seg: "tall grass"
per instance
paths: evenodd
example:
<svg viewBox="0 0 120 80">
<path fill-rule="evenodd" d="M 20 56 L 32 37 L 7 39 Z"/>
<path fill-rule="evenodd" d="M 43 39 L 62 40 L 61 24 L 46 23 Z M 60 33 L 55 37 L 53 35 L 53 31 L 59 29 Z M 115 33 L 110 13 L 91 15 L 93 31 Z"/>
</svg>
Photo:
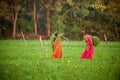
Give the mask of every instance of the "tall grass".
<svg viewBox="0 0 120 80">
<path fill-rule="evenodd" d="M 84 60 L 80 61 L 80 56 L 84 50 L 85 46 L 85 43 L 82 41 L 70 41 L 70 43 L 68 43 L 65 41 L 62 42 L 63 55 L 62 59 L 58 60 L 55 60 L 51 58 L 52 52 L 53 54 L 52 49 L 49 41 L 43 41 L 44 47 L 44 52 L 45 56 L 42 55 L 40 46 L 40 42 L 36 40 L 27 40 L 27 48 L 24 44 L 23 40 L 0 40 L 0 80 L 120 80 L 119 75 L 120 77 L 120 49 L 120 43 L 118 42 L 108 42 L 109 46 L 107 48 L 104 42 L 102 42 L 96 47 L 95 48 L 95 52 L 92 60 Z"/>
</svg>

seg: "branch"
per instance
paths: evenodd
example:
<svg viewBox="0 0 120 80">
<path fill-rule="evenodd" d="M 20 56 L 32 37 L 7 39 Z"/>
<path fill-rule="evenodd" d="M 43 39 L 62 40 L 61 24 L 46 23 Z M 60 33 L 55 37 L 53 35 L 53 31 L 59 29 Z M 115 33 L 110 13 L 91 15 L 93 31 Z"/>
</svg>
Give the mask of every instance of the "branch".
<svg viewBox="0 0 120 80">
<path fill-rule="evenodd" d="M 23 40 L 24 40 L 25 46 L 27 46 L 26 40 L 24 36 L 23 32 L 21 32 Z"/>
<path fill-rule="evenodd" d="M 107 39 L 106 35 L 104 33 L 104 37 L 106 45 L 107 46 L 108 46 Z"/>
<path fill-rule="evenodd" d="M 42 53 L 43 56 L 44 54 L 44 49 L 41 37 L 40 35 L 39 39 L 41 47 Z"/>
<path fill-rule="evenodd" d="M 70 46 L 71 46 L 69 42 L 69 39 L 64 36 L 62 37 L 67 41 Z"/>
</svg>

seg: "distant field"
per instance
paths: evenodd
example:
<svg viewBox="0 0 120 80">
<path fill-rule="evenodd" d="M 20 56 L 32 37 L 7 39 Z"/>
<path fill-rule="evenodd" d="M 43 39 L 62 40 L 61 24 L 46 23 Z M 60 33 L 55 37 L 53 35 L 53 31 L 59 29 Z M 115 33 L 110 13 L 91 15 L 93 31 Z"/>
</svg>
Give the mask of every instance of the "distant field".
<svg viewBox="0 0 120 80">
<path fill-rule="evenodd" d="M 102 42 L 96 47 L 95 48 L 95 52 L 93 58 L 93 60 L 84 60 L 80 61 L 80 56 L 84 50 L 85 46 L 85 43 L 82 41 L 71 41 L 68 43 L 65 41 L 62 42 L 63 54 L 63 58 L 59 60 L 55 60 L 51 58 L 52 52 L 52 50 L 50 46 L 50 42 L 48 41 L 43 41 L 44 47 L 44 52 L 45 56 L 43 57 L 41 53 L 40 42 L 36 40 L 27 40 L 27 46 L 24 45 L 24 41 L 22 40 L 0 40 L 0 80 L 120 80 L 120 42 L 108 42 L 109 46 L 107 48 L 104 42 Z"/>
</svg>

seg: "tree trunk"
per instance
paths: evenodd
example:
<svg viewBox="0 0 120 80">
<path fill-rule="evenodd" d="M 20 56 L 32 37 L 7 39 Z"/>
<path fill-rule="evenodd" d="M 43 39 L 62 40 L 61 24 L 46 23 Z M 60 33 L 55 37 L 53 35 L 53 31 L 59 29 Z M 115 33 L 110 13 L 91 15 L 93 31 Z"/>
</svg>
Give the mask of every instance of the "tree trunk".
<svg viewBox="0 0 120 80">
<path fill-rule="evenodd" d="M 115 26 L 115 30 L 116 40 L 120 39 L 119 38 L 118 28 L 119 27 Z"/>
<path fill-rule="evenodd" d="M 46 16 L 47 20 L 46 24 L 47 23 L 46 25 L 47 27 L 47 34 L 49 38 L 50 36 L 50 25 L 49 12 L 49 8 L 47 8 Z"/>
<path fill-rule="evenodd" d="M 34 15 L 33 13 L 34 19 L 34 27 L 35 35 L 37 35 L 37 30 L 36 17 L 36 0 L 34 0 Z"/>
<path fill-rule="evenodd" d="M 14 18 L 13 25 L 13 37 L 15 40 L 16 36 L 16 29 L 17 17 L 17 13 L 16 13 Z"/>
<path fill-rule="evenodd" d="M 17 14 L 18 16 L 16 9 L 15 10 L 16 6 L 17 0 L 14 0 L 12 4 L 11 2 L 11 14 L 13 27 L 13 37 L 15 40 L 16 36 L 16 28 L 17 18 Z"/>
</svg>

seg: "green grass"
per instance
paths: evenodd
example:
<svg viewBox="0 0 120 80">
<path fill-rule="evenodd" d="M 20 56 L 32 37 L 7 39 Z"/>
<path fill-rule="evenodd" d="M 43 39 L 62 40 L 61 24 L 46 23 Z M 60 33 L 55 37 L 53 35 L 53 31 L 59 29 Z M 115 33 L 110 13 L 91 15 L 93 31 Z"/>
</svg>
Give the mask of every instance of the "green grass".
<svg viewBox="0 0 120 80">
<path fill-rule="evenodd" d="M 109 46 L 107 48 L 104 42 L 102 42 L 96 47 L 95 48 L 95 52 L 93 58 L 93 60 L 84 60 L 80 61 L 80 56 L 84 50 L 85 46 L 85 43 L 82 41 L 70 41 L 70 44 L 64 41 L 62 42 L 63 54 L 63 58 L 59 60 L 55 60 L 51 58 L 52 52 L 52 50 L 50 46 L 50 42 L 48 41 L 43 41 L 44 46 L 44 50 L 45 56 L 43 57 L 41 53 L 40 44 L 40 42 L 36 40 L 27 40 L 27 47 L 25 47 L 23 40 L 0 40 L 0 80 L 120 80 L 119 75 L 120 77 L 120 42 L 108 42 Z"/>
</svg>

